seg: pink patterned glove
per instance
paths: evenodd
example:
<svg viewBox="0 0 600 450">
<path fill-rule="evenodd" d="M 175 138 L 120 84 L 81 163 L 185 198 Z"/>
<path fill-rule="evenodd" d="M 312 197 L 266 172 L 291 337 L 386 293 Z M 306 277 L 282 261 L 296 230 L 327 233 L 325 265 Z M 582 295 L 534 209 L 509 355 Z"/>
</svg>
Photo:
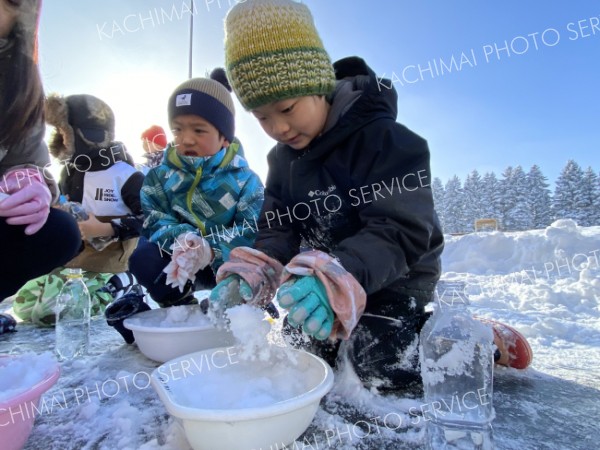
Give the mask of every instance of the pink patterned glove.
<svg viewBox="0 0 600 450">
<path fill-rule="evenodd" d="M 2 183 L 0 183 L 0 192 L 9 194 L 9 197 L 0 201 L 0 217 L 7 217 L 6 222 L 11 225 L 27 225 L 25 229 L 25 234 L 30 235 L 34 234 L 40 230 L 46 222 L 50 211 L 50 205 L 52 197 L 49 189 L 39 172 L 34 169 L 28 168 L 23 168 L 10 171 L 4 175 Z"/>
<path fill-rule="evenodd" d="M 218 301 L 227 295 L 229 283 L 220 283 L 232 274 L 246 281 L 245 285 L 240 283 L 240 292 L 233 295 L 239 299 L 251 304 L 259 306 L 267 305 L 273 298 L 279 285 L 279 281 L 283 268 L 281 263 L 258 250 L 247 247 L 236 247 L 230 253 L 229 260 L 222 265 L 217 272 L 216 279 L 218 284 L 211 293 L 210 301 Z M 247 286 L 251 290 L 251 294 L 247 292 Z"/>
<path fill-rule="evenodd" d="M 188 280 L 194 282 L 198 271 L 206 267 L 213 260 L 213 252 L 208 242 L 202 237 L 193 233 L 187 233 L 181 235 L 176 238 L 174 244 L 170 247 L 173 251 L 170 262 L 163 270 L 167 275 L 166 280 L 166 284 L 178 288 L 182 292 Z"/>
</svg>

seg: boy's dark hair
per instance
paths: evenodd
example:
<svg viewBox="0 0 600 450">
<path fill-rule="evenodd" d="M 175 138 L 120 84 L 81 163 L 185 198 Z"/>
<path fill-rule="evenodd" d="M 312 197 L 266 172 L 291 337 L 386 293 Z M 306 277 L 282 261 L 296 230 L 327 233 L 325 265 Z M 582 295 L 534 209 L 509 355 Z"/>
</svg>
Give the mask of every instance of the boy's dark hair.
<svg viewBox="0 0 600 450">
<path fill-rule="evenodd" d="M 24 0 L 19 8 L 19 14 L 17 22 L 8 39 L 12 44 L 12 48 L 8 50 L 11 54 L 9 67 L 5 74 L 3 91 L 0 100 L 0 113 L 3 117 L 0 121 L 0 145 L 4 147 L 11 147 L 23 139 L 36 124 L 43 123 L 44 105 L 44 93 L 40 75 L 34 59 L 34 51 L 39 5 L 39 0 Z"/>
</svg>

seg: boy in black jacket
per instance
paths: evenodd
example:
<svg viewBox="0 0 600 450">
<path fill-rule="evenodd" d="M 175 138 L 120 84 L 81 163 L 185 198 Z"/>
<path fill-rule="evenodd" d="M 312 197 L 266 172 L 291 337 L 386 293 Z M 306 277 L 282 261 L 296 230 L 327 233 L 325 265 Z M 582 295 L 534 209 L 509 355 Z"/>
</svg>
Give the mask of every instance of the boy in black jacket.
<svg viewBox="0 0 600 450">
<path fill-rule="evenodd" d="M 268 155 L 269 168 L 263 208 L 254 249 L 239 248 L 232 252 L 230 262 L 222 266 L 217 277 L 222 282 L 211 292 L 212 301 L 222 301 L 229 291 L 240 292 L 231 301 L 269 302 L 278 288 L 277 300 L 288 312 L 287 321 L 314 338 L 312 348 L 333 362 L 342 339 L 357 373 L 366 385 L 395 388 L 419 380 L 417 366 L 418 333 L 427 317 L 423 308 L 431 301 L 441 272 L 440 257 L 443 247 L 443 237 L 433 204 L 428 147 L 426 141 L 397 122 L 397 93 L 388 80 L 384 86 L 363 60 L 354 56 L 331 64 L 305 5 L 288 0 L 249 0 L 234 7 L 226 18 L 226 64 L 232 87 L 245 108 L 254 114 L 267 134 L 279 142 Z"/>
</svg>

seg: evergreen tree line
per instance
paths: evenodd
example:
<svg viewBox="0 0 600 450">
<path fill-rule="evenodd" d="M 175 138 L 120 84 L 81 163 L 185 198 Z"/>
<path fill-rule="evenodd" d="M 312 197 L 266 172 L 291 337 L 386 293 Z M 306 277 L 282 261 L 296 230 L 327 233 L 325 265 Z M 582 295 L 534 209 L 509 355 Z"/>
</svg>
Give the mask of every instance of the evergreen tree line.
<svg viewBox="0 0 600 450">
<path fill-rule="evenodd" d="M 569 218 L 575 220 L 579 226 L 593 226 L 600 225 L 600 177 L 590 166 L 584 171 L 574 160 L 569 160 L 556 181 L 554 192 L 550 190 L 547 179 L 536 164 L 526 173 L 521 166 L 505 168 L 499 180 L 493 171 L 481 176 L 476 169 L 469 174 L 463 184 L 456 174 L 444 186 L 440 178 L 435 178 L 432 184 L 435 207 L 443 227 L 444 233 L 461 233 L 474 231 L 474 220 L 485 218 L 497 219 L 498 229 L 506 231 L 519 231 L 544 228 L 550 225 L 554 220 Z"/>
</svg>

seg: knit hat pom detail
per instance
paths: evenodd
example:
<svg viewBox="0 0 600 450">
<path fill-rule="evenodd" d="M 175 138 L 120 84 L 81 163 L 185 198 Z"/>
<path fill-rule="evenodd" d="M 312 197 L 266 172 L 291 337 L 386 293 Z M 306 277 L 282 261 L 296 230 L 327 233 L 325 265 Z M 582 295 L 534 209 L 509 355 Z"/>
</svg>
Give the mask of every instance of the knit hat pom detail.
<svg viewBox="0 0 600 450">
<path fill-rule="evenodd" d="M 214 69 L 213 69 L 209 75 L 210 79 L 217 81 L 223 85 L 229 92 L 232 92 L 232 88 L 227 77 L 227 75 L 224 68 L 219 67 Z"/>
</svg>

